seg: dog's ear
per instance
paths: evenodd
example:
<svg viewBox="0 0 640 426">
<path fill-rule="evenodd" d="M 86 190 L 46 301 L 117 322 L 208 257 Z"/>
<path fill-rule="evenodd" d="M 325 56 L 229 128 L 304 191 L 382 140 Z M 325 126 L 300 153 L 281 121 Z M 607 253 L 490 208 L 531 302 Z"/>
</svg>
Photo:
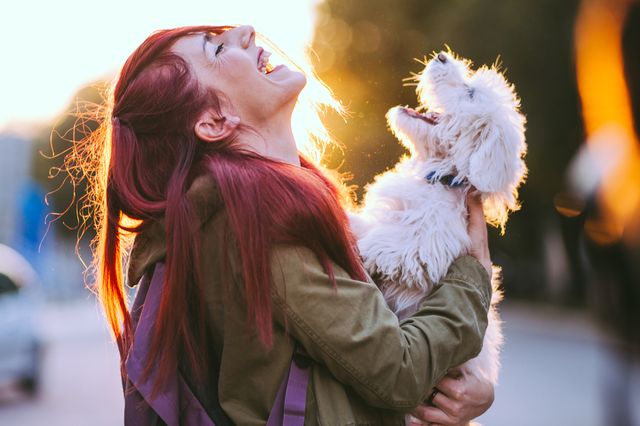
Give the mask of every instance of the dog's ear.
<svg viewBox="0 0 640 426">
<path fill-rule="evenodd" d="M 525 117 L 519 112 L 520 102 L 516 94 L 515 89 L 495 67 L 490 68 L 482 67 L 473 76 L 467 87 L 467 92 L 471 101 L 475 106 L 476 119 L 472 126 L 476 131 L 473 142 L 474 150 L 469 159 L 469 179 L 481 192 L 505 192 L 515 185 L 519 184 L 526 172 L 526 167 L 522 158 L 526 152 L 525 135 Z"/>
<path fill-rule="evenodd" d="M 519 147 L 520 143 L 516 135 L 507 135 L 505 129 L 490 122 L 484 122 L 474 136 L 476 149 L 471 155 L 469 161 L 469 181 L 482 192 L 501 192 L 509 188 L 514 182 L 518 182 L 520 177 L 523 173 L 524 164 L 521 158 L 521 153 Z"/>
<path fill-rule="evenodd" d="M 521 122 L 500 115 L 499 122 L 493 117 L 488 117 L 477 124 L 477 132 L 474 136 L 475 151 L 469 156 L 468 181 L 482 193 L 487 220 L 495 226 L 500 226 L 503 231 L 509 211 L 516 211 L 519 207 L 517 200 L 518 193 L 517 189 L 524 179 L 526 174 L 526 166 L 523 159 L 526 149 L 524 141 L 524 129 Z"/>
</svg>

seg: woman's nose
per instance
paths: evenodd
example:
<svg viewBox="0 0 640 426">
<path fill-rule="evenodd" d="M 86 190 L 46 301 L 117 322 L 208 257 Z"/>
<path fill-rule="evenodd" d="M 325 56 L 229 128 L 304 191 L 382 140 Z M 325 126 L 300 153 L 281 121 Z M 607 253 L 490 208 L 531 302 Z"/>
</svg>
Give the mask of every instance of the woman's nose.
<svg viewBox="0 0 640 426">
<path fill-rule="evenodd" d="M 249 25 L 244 25 L 236 28 L 238 33 L 241 46 L 246 49 L 251 45 L 255 38 L 255 30 L 253 26 Z"/>
</svg>

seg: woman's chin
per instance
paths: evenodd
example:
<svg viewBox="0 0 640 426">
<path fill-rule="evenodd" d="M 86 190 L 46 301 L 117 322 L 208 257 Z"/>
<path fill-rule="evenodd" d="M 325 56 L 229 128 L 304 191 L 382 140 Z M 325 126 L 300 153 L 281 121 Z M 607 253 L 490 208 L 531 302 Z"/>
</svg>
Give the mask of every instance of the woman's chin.
<svg viewBox="0 0 640 426">
<path fill-rule="evenodd" d="M 306 78 L 304 74 L 296 70 L 292 70 L 285 65 L 279 65 L 268 74 L 265 77 L 272 82 L 280 86 L 284 86 L 293 91 L 297 90 L 299 93 L 306 84 Z"/>
<path fill-rule="evenodd" d="M 259 92 L 265 95 L 260 97 L 267 101 L 263 106 L 262 113 L 268 115 L 271 110 L 280 112 L 283 108 L 292 110 L 295 105 L 302 90 L 305 86 L 307 82 L 305 75 L 300 72 L 291 70 L 285 66 L 279 66 L 270 73 L 263 77 L 268 80 L 267 88 L 265 87 Z"/>
<path fill-rule="evenodd" d="M 299 72 L 294 72 L 295 76 L 295 82 L 296 96 L 303 90 L 307 83 L 307 81 L 306 77 L 303 73 Z"/>
</svg>

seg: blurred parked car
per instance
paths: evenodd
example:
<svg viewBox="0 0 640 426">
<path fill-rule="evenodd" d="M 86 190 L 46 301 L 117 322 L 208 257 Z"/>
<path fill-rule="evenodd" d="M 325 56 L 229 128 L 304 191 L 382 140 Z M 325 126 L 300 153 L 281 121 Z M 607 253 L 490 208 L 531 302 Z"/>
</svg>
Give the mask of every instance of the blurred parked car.
<svg viewBox="0 0 640 426">
<path fill-rule="evenodd" d="M 36 318 L 40 305 L 37 295 L 38 276 L 27 260 L 16 251 L 5 245 L 0 244 L 0 384 L 5 385 L 17 383 L 23 390 L 32 395 L 38 391 L 41 357 L 41 340 L 38 332 Z"/>
</svg>

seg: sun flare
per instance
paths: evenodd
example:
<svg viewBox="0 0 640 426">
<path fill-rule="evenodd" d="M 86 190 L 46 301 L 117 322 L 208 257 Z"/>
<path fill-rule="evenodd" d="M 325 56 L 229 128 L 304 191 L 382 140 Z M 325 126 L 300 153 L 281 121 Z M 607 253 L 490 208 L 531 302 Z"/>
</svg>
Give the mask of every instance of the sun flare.
<svg viewBox="0 0 640 426">
<path fill-rule="evenodd" d="M 115 0 L 87 7 L 86 3 L 79 0 L 63 0 L 55 2 L 39 2 L 36 14 L 30 2 L 15 2 L 0 15 L 0 38 L 2 44 L 3 60 L 0 82 L 1 101 L 0 106 L 0 130 L 10 128 L 29 129 L 34 122 L 48 123 L 66 108 L 79 88 L 96 81 L 111 78 L 135 47 L 154 30 L 186 25 L 209 24 L 250 24 L 267 36 L 297 63 L 305 63 L 305 52 L 313 34 L 316 0 L 277 0 L 266 2 L 259 0 L 220 2 L 189 0 L 180 2 L 136 1 Z"/>
</svg>

